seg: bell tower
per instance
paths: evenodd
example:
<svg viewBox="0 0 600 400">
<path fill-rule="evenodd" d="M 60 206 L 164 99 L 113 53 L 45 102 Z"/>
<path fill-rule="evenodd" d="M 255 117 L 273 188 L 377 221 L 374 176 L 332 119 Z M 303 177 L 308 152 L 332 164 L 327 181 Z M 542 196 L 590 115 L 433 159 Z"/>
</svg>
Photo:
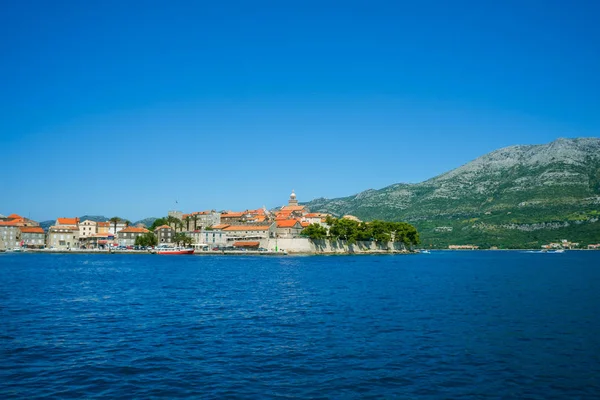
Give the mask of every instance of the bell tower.
<svg viewBox="0 0 600 400">
<path fill-rule="evenodd" d="M 298 206 L 298 200 L 296 199 L 296 195 L 293 189 L 289 199 L 288 206 Z"/>
</svg>

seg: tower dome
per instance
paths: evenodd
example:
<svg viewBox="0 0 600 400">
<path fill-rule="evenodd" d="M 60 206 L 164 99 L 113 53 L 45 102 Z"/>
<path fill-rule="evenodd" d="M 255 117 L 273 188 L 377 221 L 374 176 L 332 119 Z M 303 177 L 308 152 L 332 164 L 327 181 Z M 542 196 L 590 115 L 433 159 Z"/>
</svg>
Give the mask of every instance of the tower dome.
<svg viewBox="0 0 600 400">
<path fill-rule="evenodd" d="M 298 204 L 298 202 L 296 198 L 296 194 L 295 193 L 293 189 L 289 199 L 288 206 L 297 206 Z"/>
</svg>

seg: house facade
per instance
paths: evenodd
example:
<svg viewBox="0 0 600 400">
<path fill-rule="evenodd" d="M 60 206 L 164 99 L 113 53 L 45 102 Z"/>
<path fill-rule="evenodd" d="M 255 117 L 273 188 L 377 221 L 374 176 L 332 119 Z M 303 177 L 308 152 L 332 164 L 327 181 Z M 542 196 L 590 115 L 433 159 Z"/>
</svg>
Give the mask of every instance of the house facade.
<svg viewBox="0 0 600 400">
<path fill-rule="evenodd" d="M 46 241 L 46 236 L 44 231 L 41 227 L 38 226 L 34 227 L 20 227 L 20 237 L 23 247 L 32 248 L 44 248 Z"/>
<path fill-rule="evenodd" d="M 281 238 L 292 238 L 299 237 L 303 229 L 302 223 L 298 220 L 281 220 L 276 222 L 276 237 Z"/>
<path fill-rule="evenodd" d="M 208 230 L 202 229 L 202 230 L 188 233 L 192 238 L 194 244 L 199 245 L 205 244 L 211 247 L 219 247 L 227 245 L 227 234 L 221 229 L 212 229 Z"/>
<path fill-rule="evenodd" d="M 135 245 L 135 241 L 138 237 L 150 232 L 148 229 L 135 227 L 128 227 L 118 232 L 118 241 L 119 245 L 126 246 L 131 246 Z"/>
<path fill-rule="evenodd" d="M 28 227 L 40 227 L 38 222 L 20 216 L 16 214 L 12 214 L 7 217 L 3 217 L 0 221 L 0 249 L 11 249 L 23 245 L 21 228 Z"/>
<path fill-rule="evenodd" d="M 275 237 L 276 224 L 272 223 L 271 225 L 232 225 L 225 227 L 221 230 L 227 234 L 227 243 L 232 243 L 236 241 L 261 240 Z"/>
<path fill-rule="evenodd" d="M 88 237 L 95 235 L 97 233 L 97 222 L 89 220 L 86 220 L 79 223 L 79 235 L 81 240 L 83 240 Z"/>
<path fill-rule="evenodd" d="M 173 242 L 173 238 L 175 234 L 175 230 L 171 227 L 167 225 L 163 225 L 156 228 L 155 227 L 154 233 L 157 237 L 158 241 L 158 244 L 172 244 Z"/>
<path fill-rule="evenodd" d="M 20 228 L 18 224 L 10 221 L 0 221 L 0 249 L 11 249 L 20 246 Z"/>
<path fill-rule="evenodd" d="M 110 222 L 106 221 L 108 222 L 97 222 L 96 226 L 97 228 L 97 233 L 100 234 L 108 234 L 110 229 Z"/>
<path fill-rule="evenodd" d="M 50 226 L 47 236 L 46 244 L 48 248 L 52 248 L 60 250 L 68 250 L 73 249 L 78 247 L 79 239 L 79 229 L 77 226 L 61 225 Z"/>
</svg>

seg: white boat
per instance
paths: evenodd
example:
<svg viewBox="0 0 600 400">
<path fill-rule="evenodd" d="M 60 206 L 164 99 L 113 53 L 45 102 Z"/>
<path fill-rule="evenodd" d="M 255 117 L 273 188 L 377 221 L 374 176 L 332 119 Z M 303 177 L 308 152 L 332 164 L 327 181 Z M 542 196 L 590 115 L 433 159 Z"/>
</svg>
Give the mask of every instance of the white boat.
<svg viewBox="0 0 600 400">
<path fill-rule="evenodd" d="M 428 250 L 421 250 L 421 252 L 419 253 L 424 254 L 430 254 L 432 253 Z"/>
</svg>

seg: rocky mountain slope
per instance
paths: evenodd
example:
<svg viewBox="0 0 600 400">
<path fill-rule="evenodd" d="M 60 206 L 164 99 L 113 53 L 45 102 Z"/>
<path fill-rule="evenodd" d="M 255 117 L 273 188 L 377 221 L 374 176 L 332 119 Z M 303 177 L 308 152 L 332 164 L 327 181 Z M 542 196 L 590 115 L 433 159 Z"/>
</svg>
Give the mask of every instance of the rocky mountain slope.
<svg viewBox="0 0 600 400">
<path fill-rule="evenodd" d="M 352 214 L 362 219 L 404 220 L 415 224 L 421 233 L 425 245 L 444 247 L 450 244 L 476 243 L 485 246 L 516 247 L 537 247 L 540 243 L 563 238 L 582 241 L 600 242 L 600 138 L 579 138 L 575 139 L 559 139 L 546 145 L 526 145 L 512 146 L 497 150 L 453 170 L 418 184 L 397 184 L 378 190 L 368 190 L 353 196 L 335 199 L 316 199 L 306 204 L 313 211 L 330 212 L 337 215 Z"/>
</svg>

